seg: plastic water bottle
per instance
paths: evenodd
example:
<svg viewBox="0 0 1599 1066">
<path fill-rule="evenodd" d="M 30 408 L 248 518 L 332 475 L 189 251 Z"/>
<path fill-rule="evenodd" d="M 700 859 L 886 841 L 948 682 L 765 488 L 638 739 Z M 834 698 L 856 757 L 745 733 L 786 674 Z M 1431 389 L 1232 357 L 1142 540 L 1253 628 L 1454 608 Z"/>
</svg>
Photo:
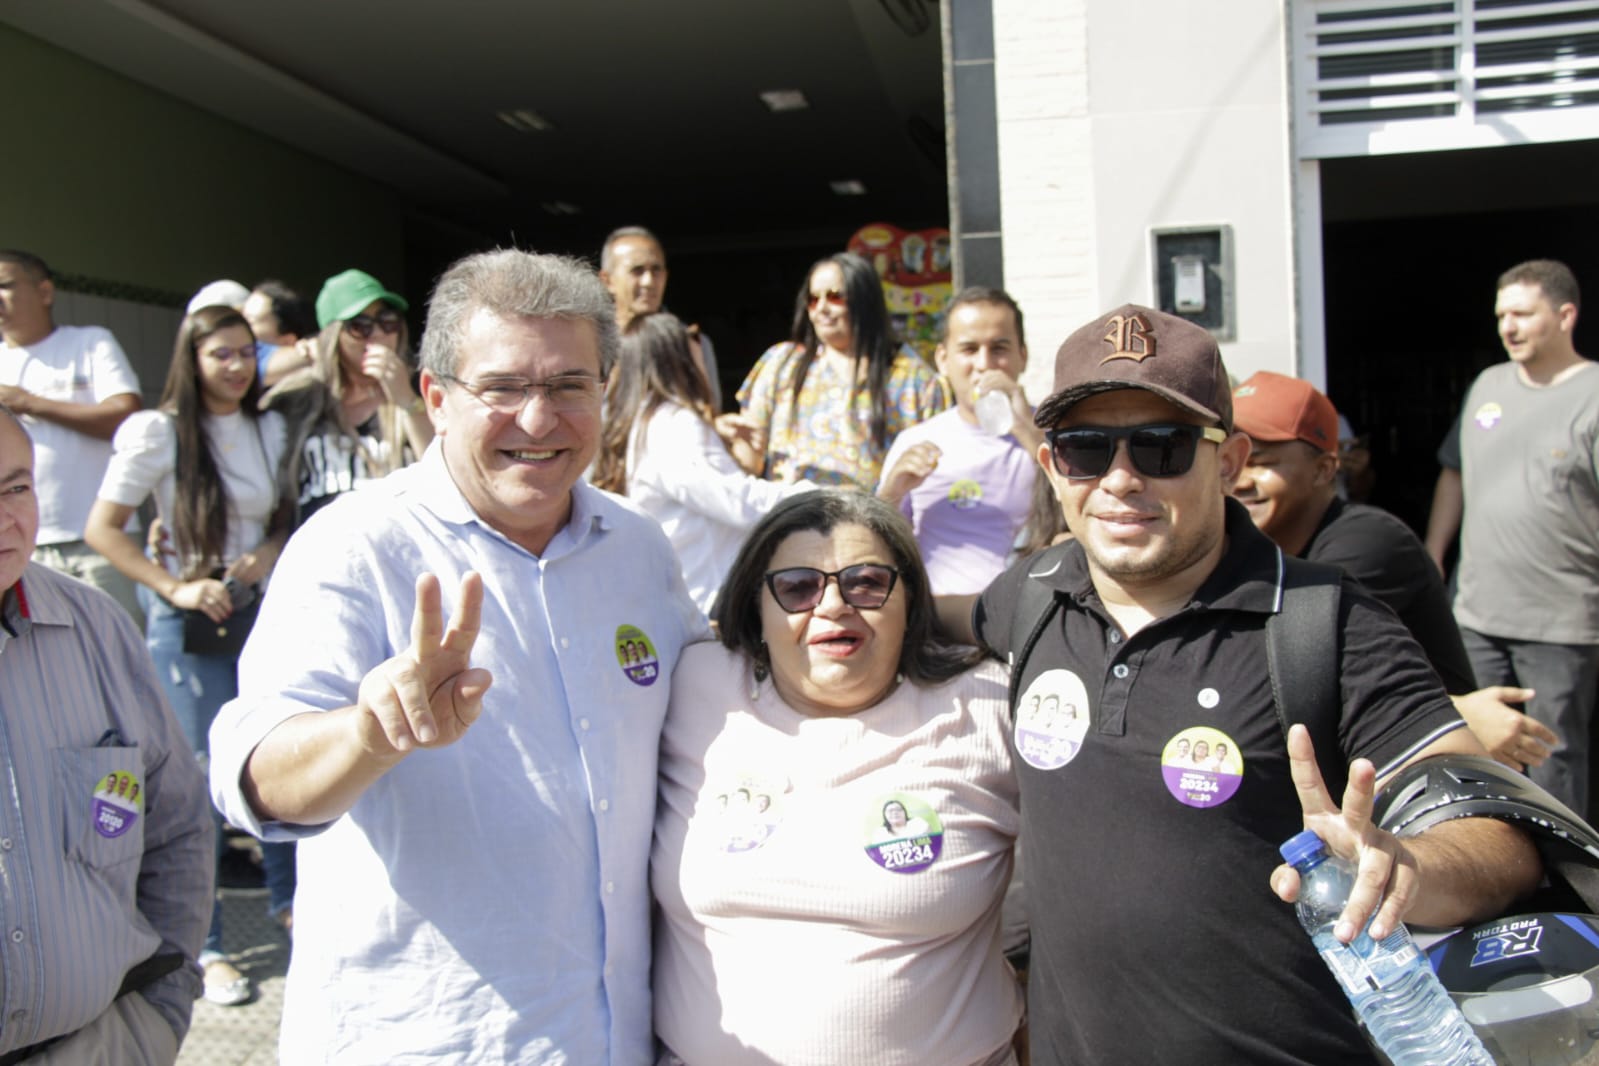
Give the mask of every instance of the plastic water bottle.
<svg viewBox="0 0 1599 1066">
<path fill-rule="evenodd" d="M 1375 1043 L 1395 1066 L 1422 1066 L 1426 1064 L 1493 1066 L 1494 1062 L 1417 947 L 1403 924 L 1381 941 L 1373 941 L 1364 928 L 1348 946 L 1339 942 L 1332 932 L 1356 879 L 1354 864 L 1330 854 L 1323 840 L 1313 831 L 1302 831 L 1280 847 L 1281 856 L 1298 870 L 1301 880 L 1297 917 L 1344 990 Z"/>
<path fill-rule="evenodd" d="M 976 399 L 974 407 L 979 424 L 984 431 L 995 437 L 1001 437 L 1011 432 L 1014 426 L 1014 412 L 1009 398 L 1004 392 L 992 391 L 983 394 Z"/>
</svg>

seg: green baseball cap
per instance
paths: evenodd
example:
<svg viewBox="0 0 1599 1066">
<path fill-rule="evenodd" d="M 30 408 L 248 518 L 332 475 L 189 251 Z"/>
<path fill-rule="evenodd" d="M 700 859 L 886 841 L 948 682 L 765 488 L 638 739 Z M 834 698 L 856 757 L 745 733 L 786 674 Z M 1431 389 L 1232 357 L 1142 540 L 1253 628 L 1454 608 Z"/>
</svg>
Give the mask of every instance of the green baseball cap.
<svg viewBox="0 0 1599 1066">
<path fill-rule="evenodd" d="M 403 311 L 408 310 L 408 303 L 404 298 L 388 290 L 373 276 L 357 269 L 349 269 L 328 279 L 324 284 L 317 298 L 315 305 L 319 327 L 346 320 L 355 316 L 375 300 L 381 300 Z"/>
</svg>

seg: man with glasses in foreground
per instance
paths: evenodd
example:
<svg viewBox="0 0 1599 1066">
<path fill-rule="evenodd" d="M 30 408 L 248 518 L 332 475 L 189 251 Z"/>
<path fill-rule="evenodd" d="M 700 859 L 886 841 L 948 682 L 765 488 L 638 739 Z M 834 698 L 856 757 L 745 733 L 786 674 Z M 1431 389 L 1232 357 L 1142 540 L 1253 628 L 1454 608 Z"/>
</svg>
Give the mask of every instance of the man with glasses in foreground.
<svg viewBox="0 0 1599 1066">
<path fill-rule="evenodd" d="M 657 743 L 670 672 L 685 644 L 710 636 L 660 528 L 578 480 L 598 447 L 601 383 L 619 344 L 609 298 L 592 270 L 573 260 L 506 250 L 464 258 L 441 278 L 431 302 L 422 352 L 421 390 L 438 436 L 419 462 L 324 509 L 290 540 L 240 665 L 240 697 L 223 709 L 212 732 L 212 793 L 231 820 L 265 839 L 301 839 L 295 946 L 287 983 L 280 1049 L 283 1062 L 491 1061 L 647 1064 L 652 1061 L 648 861 L 654 803 Z M 628 668 L 628 642 L 650 652 L 658 669 Z"/>
<path fill-rule="evenodd" d="M 1049 721 L 1017 718 L 1014 729 L 1030 884 L 1047 886 L 1056 905 L 1031 907 L 1030 1028 L 1033 1063 L 1167 1061 L 1178 1053 L 1194 1062 L 1307 1063 L 1374 1061 L 1344 997 L 1293 914 L 1298 874 L 1278 864 L 1276 846 L 1303 828 L 1314 829 L 1340 854 L 1358 858 L 1362 877 L 1335 932 L 1346 943 L 1375 915 L 1370 934 L 1384 936 L 1402 919 L 1445 926 L 1488 917 L 1537 885 L 1541 868 L 1532 844 L 1507 824 L 1479 819 L 1454 820 L 1402 842 L 1371 824 L 1374 784 L 1409 762 L 1443 752 L 1483 754 L 1410 636 L 1390 613 L 1345 581 L 1339 615 L 1337 729 L 1284 731 L 1273 702 L 1263 624 L 1282 604 L 1283 556 L 1228 494 L 1249 452 L 1249 438 L 1233 431 L 1230 386 L 1218 349 L 1209 332 L 1171 315 L 1127 304 L 1072 333 L 1057 353 L 1054 391 L 1035 416 L 1047 439 L 1038 452 L 1075 540 L 1017 563 L 976 599 L 942 604 L 941 616 L 1002 658 L 1020 656 L 1040 616 L 1023 617 L 1027 583 L 1041 583 L 1049 612 L 1033 650 L 1013 665 L 1013 709 L 1052 695 L 1078 712 Z M 1202 745 L 1222 758 L 1194 766 L 1179 756 Z"/>
</svg>

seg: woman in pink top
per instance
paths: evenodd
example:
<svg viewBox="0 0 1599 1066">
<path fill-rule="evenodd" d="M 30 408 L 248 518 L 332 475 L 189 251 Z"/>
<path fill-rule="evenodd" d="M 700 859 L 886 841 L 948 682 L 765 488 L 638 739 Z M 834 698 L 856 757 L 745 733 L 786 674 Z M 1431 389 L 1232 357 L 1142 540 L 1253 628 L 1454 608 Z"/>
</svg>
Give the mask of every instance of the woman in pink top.
<svg viewBox="0 0 1599 1066">
<path fill-rule="evenodd" d="M 655 945 L 655 1020 L 665 1063 L 717 1066 L 742 1064 L 1006 1064 L 1022 1013 L 1020 990 L 999 946 L 999 917 L 1020 817 L 1004 729 L 1007 680 L 1002 667 L 934 640 L 931 593 L 910 528 L 895 508 L 867 494 L 824 489 L 782 501 L 756 525 L 735 560 L 717 603 L 720 644 L 695 644 L 678 661 L 663 736 L 651 882 L 661 910 Z"/>
</svg>

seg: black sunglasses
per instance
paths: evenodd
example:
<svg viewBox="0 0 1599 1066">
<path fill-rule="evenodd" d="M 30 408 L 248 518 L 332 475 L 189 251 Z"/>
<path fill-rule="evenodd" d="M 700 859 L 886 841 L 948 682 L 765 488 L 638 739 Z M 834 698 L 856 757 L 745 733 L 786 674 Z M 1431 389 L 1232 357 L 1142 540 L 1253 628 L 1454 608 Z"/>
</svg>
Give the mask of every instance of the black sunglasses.
<svg viewBox="0 0 1599 1066">
<path fill-rule="evenodd" d="M 369 338 L 376 328 L 387 334 L 397 334 L 402 321 L 401 315 L 393 309 L 384 309 L 374 316 L 361 314 L 344 321 L 344 328 L 354 337 L 364 340 Z"/>
<path fill-rule="evenodd" d="M 825 572 L 811 567 L 794 567 L 768 572 L 764 575 L 767 585 L 779 607 L 789 614 L 813 610 L 823 599 L 828 580 L 836 578 L 842 599 L 847 605 L 859 609 L 878 609 L 885 604 L 896 584 L 898 573 L 894 568 L 884 565 L 867 563 L 853 565 L 834 572 Z"/>
<path fill-rule="evenodd" d="M 1227 439 L 1227 432 L 1217 427 L 1204 427 L 1188 424 L 1148 424 L 1124 427 L 1081 427 L 1059 428 L 1046 431 L 1056 472 L 1071 480 L 1086 480 L 1101 477 L 1110 469 L 1118 441 L 1126 440 L 1131 465 L 1143 476 L 1155 478 L 1174 478 L 1186 474 L 1192 467 L 1200 439 L 1220 443 Z"/>
</svg>

